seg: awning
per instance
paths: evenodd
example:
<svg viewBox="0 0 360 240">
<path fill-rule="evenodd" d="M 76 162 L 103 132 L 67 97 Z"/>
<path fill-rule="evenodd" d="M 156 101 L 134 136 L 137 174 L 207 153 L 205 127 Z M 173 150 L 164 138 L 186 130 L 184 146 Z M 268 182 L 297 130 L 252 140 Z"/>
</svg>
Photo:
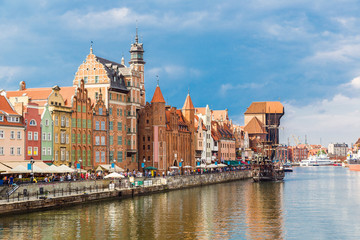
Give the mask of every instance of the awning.
<svg viewBox="0 0 360 240">
<path fill-rule="evenodd" d="M 145 167 L 144 170 L 156 170 L 158 169 L 152 166 L 147 166 L 149 167 Z"/>
</svg>

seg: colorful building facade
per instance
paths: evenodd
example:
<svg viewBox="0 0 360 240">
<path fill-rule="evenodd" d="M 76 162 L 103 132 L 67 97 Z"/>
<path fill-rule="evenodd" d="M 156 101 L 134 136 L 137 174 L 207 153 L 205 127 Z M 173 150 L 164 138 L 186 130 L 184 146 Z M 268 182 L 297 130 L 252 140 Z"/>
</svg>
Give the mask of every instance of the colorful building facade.
<svg viewBox="0 0 360 240">
<path fill-rule="evenodd" d="M 25 122 L 25 160 L 30 160 L 31 158 L 34 160 L 42 160 L 41 155 L 41 116 L 39 113 L 38 104 L 34 103 L 29 103 L 25 109 L 25 110 L 23 114 Z"/>
</svg>

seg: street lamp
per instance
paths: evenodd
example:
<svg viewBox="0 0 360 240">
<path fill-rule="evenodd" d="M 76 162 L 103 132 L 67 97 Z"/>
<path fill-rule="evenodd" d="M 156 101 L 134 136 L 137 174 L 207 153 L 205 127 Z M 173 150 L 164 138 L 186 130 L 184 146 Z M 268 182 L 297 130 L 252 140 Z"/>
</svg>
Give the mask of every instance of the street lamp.
<svg viewBox="0 0 360 240">
<path fill-rule="evenodd" d="M 183 165 L 182 167 L 184 161 L 181 157 L 180 165 L 181 169 L 180 170 L 180 174 L 182 174 L 182 169 Z"/>
<path fill-rule="evenodd" d="M 31 175 L 33 176 L 34 175 L 33 170 L 33 165 L 35 162 L 33 158 L 33 157 L 30 158 L 31 170 Z"/>
</svg>

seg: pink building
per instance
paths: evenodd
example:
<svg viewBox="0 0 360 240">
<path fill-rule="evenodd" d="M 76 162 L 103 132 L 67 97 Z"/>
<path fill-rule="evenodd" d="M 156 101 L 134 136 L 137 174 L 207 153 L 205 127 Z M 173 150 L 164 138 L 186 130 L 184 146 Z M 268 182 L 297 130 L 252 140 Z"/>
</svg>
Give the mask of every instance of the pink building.
<svg viewBox="0 0 360 240">
<path fill-rule="evenodd" d="M 213 121 L 212 122 L 212 127 L 219 140 L 218 143 L 218 159 L 221 161 L 229 161 L 236 160 L 235 139 L 235 138 L 231 130 L 229 125 L 225 123 L 220 123 Z"/>
<path fill-rule="evenodd" d="M 25 127 L 23 123 L 23 117 L 17 113 L 6 97 L 7 96 L 0 95 L 0 162 L 11 161 L 24 161 L 24 131 Z"/>
<path fill-rule="evenodd" d="M 32 156 L 33 160 L 41 160 L 41 124 L 40 126 L 41 120 L 41 116 L 39 113 L 38 104 L 32 103 L 28 103 L 27 107 L 25 107 L 24 112 L 25 127 L 25 160 L 30 160 Z"/>
</svg>

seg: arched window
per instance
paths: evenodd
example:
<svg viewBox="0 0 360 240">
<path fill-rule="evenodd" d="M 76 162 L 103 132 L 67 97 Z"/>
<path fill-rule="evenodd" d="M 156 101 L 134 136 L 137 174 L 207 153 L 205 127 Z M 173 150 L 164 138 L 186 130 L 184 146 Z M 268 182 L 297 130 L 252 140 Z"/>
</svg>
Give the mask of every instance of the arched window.
<svg viewBox="0 0 360 240">
<path fill-rule="evenodd" d="M 31 126 L 36 126 L 36 121 L 33 119 L 32 119 L 29 124 Z"/>
</svg>

